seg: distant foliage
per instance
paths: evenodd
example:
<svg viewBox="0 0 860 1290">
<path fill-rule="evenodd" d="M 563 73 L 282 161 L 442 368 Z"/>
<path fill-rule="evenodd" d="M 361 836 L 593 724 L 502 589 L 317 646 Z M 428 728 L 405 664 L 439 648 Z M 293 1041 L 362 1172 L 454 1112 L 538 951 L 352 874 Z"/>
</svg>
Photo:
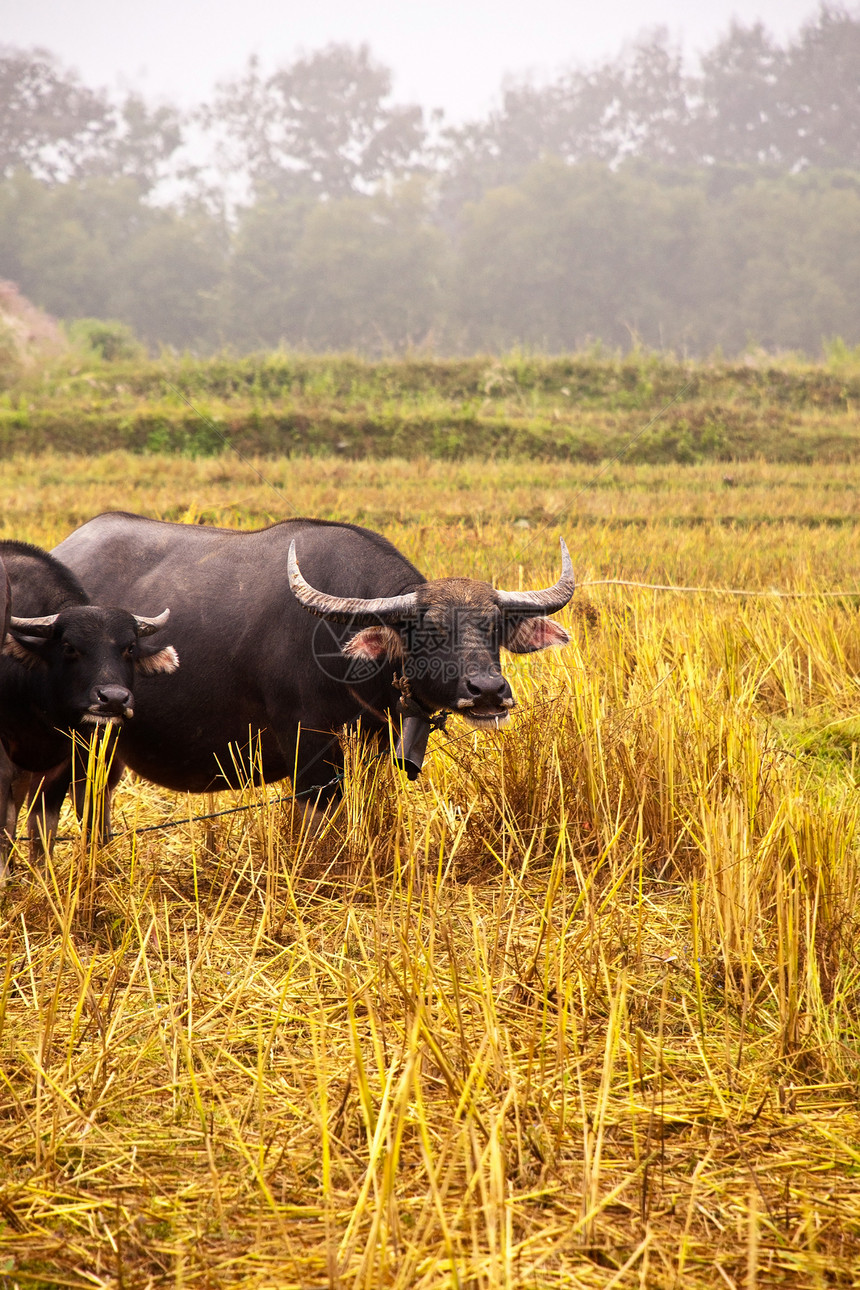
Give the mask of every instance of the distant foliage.
<svg viewBox="0 0 860 1290">
<path fill-rule="evenodd" d="M 0 274 L 54 316 L 116 318 L 149 345 L 209 352 L 227 344 L 243 351 L 274 346 L 387 354 L 422 346 L 449 352 L 499 351 L 518 345 L 562 353 L 592 343 L 738 354 L 751 344 L 816 353 L 829 335 L 860 344 L 860 14 L 826 5 L 791 38 L 780 43 L 760 24 L 734 23 L 692 70 L 663 31 L 649 32 L 600 65 L 569 68 L 550 81 L 510 80 L 487 118 L 453 128 L 391 98 L 391 74 L 364 48 L 332 44 L 266 74 L 254 60 L 185 120 L 176 109 L 87 88 L 45 51 L 0 49 Z M 212 163 L 190 165 L 181 143 L 188 126 L 204 127 Z"/>
<path fill-rule="evenodd" d="M 439 319 L 444 307 L 443 282 L 450 263 L 451 248 L 432 220 L 426 190 L 419 180 L 413 180 L 390 192 L 381 191 L 370 197 L 355 196 L 325 203 L 276 202 L 258 203 L 241 214 L 225 281 L 224 332 L 244 350 L 286 344 L 302 349 L 359 349 L 367 352 L 392 351 L 423 342 Z"/>
<path fill-rule="evenodd" d="M 447 132 L 444 183 L 449 204 L 455 207 L 492 185 L 517 181 L 537 160 L 549 154 L 571 164 L 594 160 L 614 165 L 634 157 L 654 164 L 693 167 L 769 165 L 788 172 L 810 167 L 860 167 L 860 16 L 825 4 L 815 21 L 805 25 L 793 41 L 781 46 L 759 22 L 748 27 L 734 21 L 727 35 L 705 54 L 697 71 L 685 74 L 681 52 L 661 29 L 634 42 L 615 59 L 593 68 L 575 68 L 546 84 L 515 80 L 506 85 L 500 106 L 484 120 Z"/>
<path fill-rule="evenodd" d="M 212 302 L 223 280 L 224 226 L 205 211 L 156 207 L 143 201 L 133 178 L 98 178 L 52 185 L 20 171 L 0 186 L 0 265 L 4 274 L 41 307 L 60 318 L 105 317 L 123 320 L 151 344 L 210 345 L 219 335 Z"/>
<path fill-rule="evenodd" d="M 131 94 L 117 103 L 104 92 L 83 86 L 76 74 L 61 67 L 52 54 L 42 49 L 23 50 L 0 46 L 0 175 L 9 176 L 22 169 L 42 181 L 57 183 L 99 174 L 132 176 L 143 191 L 150 191 L 181 142 L 180 113 L 169 106 L 150 108 L 139 95 Z"/>
<path fill-rule="evenodd" d="M 457 345 L 463 349 L 506 348 L 519 342 L 551 353 L 580 348 L 592 337 L 622 348 L 638 341 L 652 347 L 704 354 L 717 346 L 736 354 L 753 339 L 766 347 L 818 352 L 825 334 L 860 338 L 860 174 L 767 175 L 753 169 L 705 173 L 625 166 L 614 171 L 605 166 L 570 166 L 548 159 L 535 164 L 518 184 L 494 189 L 464 211 L 452 305 L 452 326 L 461 328 Z"/>
<path fill-rule="evenodd" d="M 341 198 L 364 190 L 394 172 L 407 170 L 422 152 L 424 136 L 421 108 L 405 107 L 390 104 L 391 73 L 372 59 L 366 45 L 356 49 L 340 44 L 332 44 L 265 77 L 256 59 L 251 59 L 243 76 L 219 85 L 214 100 L 199 113 L 204 126 L 222 138 L 222 147 L 231 167 L 245 174 L 256 194 L 273 194 L 280 198 L 299 196 Z"/>
<path fill-rule="evenodd" d="M 137 359 L 143 356 L 143 348 L 127 324 L 115 321 L 85 318 L 74 320 L 69 329 L 70 338 L 74 344 L 91 352 L 107 362 L 112 362 Z"/>
</svg>

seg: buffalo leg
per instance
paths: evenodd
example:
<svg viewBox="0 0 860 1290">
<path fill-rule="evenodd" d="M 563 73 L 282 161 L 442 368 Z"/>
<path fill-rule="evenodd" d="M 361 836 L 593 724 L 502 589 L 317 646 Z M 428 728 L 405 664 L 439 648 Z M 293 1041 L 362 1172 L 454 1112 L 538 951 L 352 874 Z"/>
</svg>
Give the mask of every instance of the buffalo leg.
<svg viewBox="0 0 860 1290">
<path fill-rule="evenodd" d="M 46 778 L 46 786 L 50 782 L 50 802 L 58 814 L 66 793 L 70 790 L 72 803 L 79 822 L 91 832 L 98 824 L 98 839 L 101 845 L 109 841 L 111 830 L 111 799 L 113 790 L 123 773 L 124 765 L 116 755 L 110 756 L 115 748 L 116 735 L 112 730 L 104 737 L 111 742 L 105 746 L 105 753 L 109 766 L 103 793 L 97 796 L 88 782 L 88 771 L 90 760 L 90 749 L 79 741 L 75 742 L 72 756 Z"/>
<path fill-rule="evenodd" d="M 333 802 L 338 802 L 342 796 L 343 756 L 338 740 L 332 736 L 302 731 L 300 735 L 293 788 L 294 795 L 298 800 L 323 811 Z"/>
<path fill-rule="evenodd" d="M 30 796 L 29 831 L 31 861 L 35 862 L 40 854 L 51 855 L 58 830 L 59 816 L 71 782 L 72 774 L 72 763 L 70 758 L 47 773 L 40 780 L 33 776 Z"/>
<path fill-rule="evenodd" d="M 111 806 L 112 792 L 122 775 L 125 766 L 114 756 L 107 777 L 104 793 L 94 800 L 95 794 L 87 794 L 87 751 L 76 749 L 74 760 L 74 773 L 71 779 L 71 791 L 74 808 L 79 822 L 91 831 L 98 822 L 98 839 L 100 844 L 104 844 L 111 838 Z"/>
<path fill-rule="evenodd" d="M 0 835 L 0 889 L 4 884 L 12 863 L 12 851 L 15 841 L 19 816 L 22 807 L 38 781 L 38 777 L 33 773 L 16 766 L 7 757 L 1 772 L 3 784 L 1 791 L 6 804 L 0 807 L 2 824 Z"/>
<path fill-rule="evenodd" d="M 11 849 L 14 841 L 18 812 L 20 803 L 16 801 L 15 786 L 19 772 L 9 758 L 4 748 L 0 746 L 0 887 L 5 883 L 9 865 Z"/>
</svg>

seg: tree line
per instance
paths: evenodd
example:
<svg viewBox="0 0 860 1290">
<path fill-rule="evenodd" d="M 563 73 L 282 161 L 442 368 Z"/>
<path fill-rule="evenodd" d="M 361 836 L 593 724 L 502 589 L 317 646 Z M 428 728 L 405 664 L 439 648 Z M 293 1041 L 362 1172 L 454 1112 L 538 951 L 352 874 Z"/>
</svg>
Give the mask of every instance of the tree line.
<svg viewBox="0 0 860 1290">
<path fill-rule="evenodd" d="M 363 47 L 331 45 L 266 74 L 255 59 L 191 113 L 87 87 L 45 50 L 0 49 L 0 272 L 38 305 L 61 318 L 115 318 L 128 324 L 152 347 L 253 349 L 273 346 L 380 353 L 424 345 L 449 353 L 497 350 L 519 345 L 560 353 L 595 342 L 735 353 L 751 343 L 816 352 L 827 335 L 860 342 L 860 14 L 827 6 L 782 44 L 760 24 L 734 24 L 691 70 L 664 32 L 648 33 L 599 66 L 570 68 L 547 82 L 509 81 L 487 118 L 458 126 L 393 100 L 391 74 Z"/>
</svg>

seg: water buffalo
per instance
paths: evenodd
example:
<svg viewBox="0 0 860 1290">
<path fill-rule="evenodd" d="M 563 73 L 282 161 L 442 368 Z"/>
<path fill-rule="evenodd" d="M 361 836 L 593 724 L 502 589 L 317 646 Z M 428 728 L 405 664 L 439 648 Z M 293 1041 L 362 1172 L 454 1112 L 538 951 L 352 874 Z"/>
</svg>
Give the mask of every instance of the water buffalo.
<svg viewBox="0 0 860 1290">
<path fill-rule="evenodd" d="M 15 769 L 1 743 L 0 744 L 0 839 L 3 833 L 8 827 L 12 797 L 12 786 L 15 775 Z M 5 639 L 11 616 L 11 587 L 5 567 L 0 557 L 0 646 Z M 5 848 L 0 840 L 0 870 L 5 870 Z M 14 831 L 14 819 L 11 825 Z"/>
<path fill-rule="evenodd" d="M 121 608 L 107 608 L 92 603 L 75 575 L 47 552 L 25 542 L 0 541 L 0 554 L 11 595 L 11 614 L 5 627 L 0 655 L 0 740 L 5 754 L 0 769 L 0 820 L 4 828 L 0 873 L 5 873 L 5 861 L 21 801 L 28 787 L 39 786 L 31 819 L 31 838 L 35 841 L 40 825 L 47 837 L 54 836 L 62 802 L 71 782 L 86 774 L 80 757 L 71 757 L 70 734 L 80 734 L 87 743 L 93 727 L 119 725 L 133 715 L 135 677 L 175 671 L 179 663 L 175 649 L 147 640 L 165 626 L 169 610 L 155 617 L 140 617 Z M 105 811 L 103 829 L 110 827 Z M 82 808 L 82 792 L 76 804 Z"/>
<path fill-rule="evenodd" d="M 456 710 L 476 727 L 497 727 L 506 720 L 515 700 L 500 667 L 500 646 L 521 654 L 568 642 L 566 631 L 544 615 L 562 609 L 575 590 L 570 558 L 562 541 L 563 570 L 559 582 L 544 591 L 499 592 L 486 583 L 454 577 L 429 582 L 386 538 L 359 526 L 309 519 L 291 520 L 248 532 L 159 521 L 124 513 L 105 513 L 76 530 L 53 550 L 97 599 L 152 609 L 165 600 L 171 605 L 171 636 L 184 662 L 182 671 L 157 682 L 143 676 L 136 690 L 136 719 L 119 735 L 118 756 L 141 776 L 174 790 L 198 792 L 240 783 L 253 763 L 267 782 L 291 775 L 295 791 L 321 804 L 338 794 L 342 757 L 336 732 L 360 719 L 364 732 L 383 732 L 391 718 L 413 726 L 417 746 L 426 739 L 431 713 Z"/>
</svg>

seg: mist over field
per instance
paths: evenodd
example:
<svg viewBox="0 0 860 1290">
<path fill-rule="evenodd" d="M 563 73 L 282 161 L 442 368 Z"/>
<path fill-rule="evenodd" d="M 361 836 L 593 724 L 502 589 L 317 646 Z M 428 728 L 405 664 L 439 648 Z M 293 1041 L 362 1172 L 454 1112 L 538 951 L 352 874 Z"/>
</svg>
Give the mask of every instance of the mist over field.
<svg viewBox="0 0 860 1290">
<path fill-rule="evenodd" d="M 515 347 L 558 354 L 594 345 L 672 349 L 680 355 L 739 354 L 751 345 L 818 355 L 825 339 L 860 342 L 860 22 L 857 11 L 825 6 L 791 34 L 776 37 L 761 23 L 734 23 L 695 60 L 661 31 L 644 32 L 615 55 L 542 77 L 509 78 L 489 113 L 455 125 L 392 93 L 392 73 L 365 45 L 327 44 L 270 69 L 251 59 L 193 109 L 91 87 L 47 50 L 4 47 L 0 60 L 0 275 L 54 317 L 114 319 L 125 324 L 150 348 L 251 351 L 273 347 L 383 355 L 418 349 L 449 354 L 500 352 Z"/>
</svg>

